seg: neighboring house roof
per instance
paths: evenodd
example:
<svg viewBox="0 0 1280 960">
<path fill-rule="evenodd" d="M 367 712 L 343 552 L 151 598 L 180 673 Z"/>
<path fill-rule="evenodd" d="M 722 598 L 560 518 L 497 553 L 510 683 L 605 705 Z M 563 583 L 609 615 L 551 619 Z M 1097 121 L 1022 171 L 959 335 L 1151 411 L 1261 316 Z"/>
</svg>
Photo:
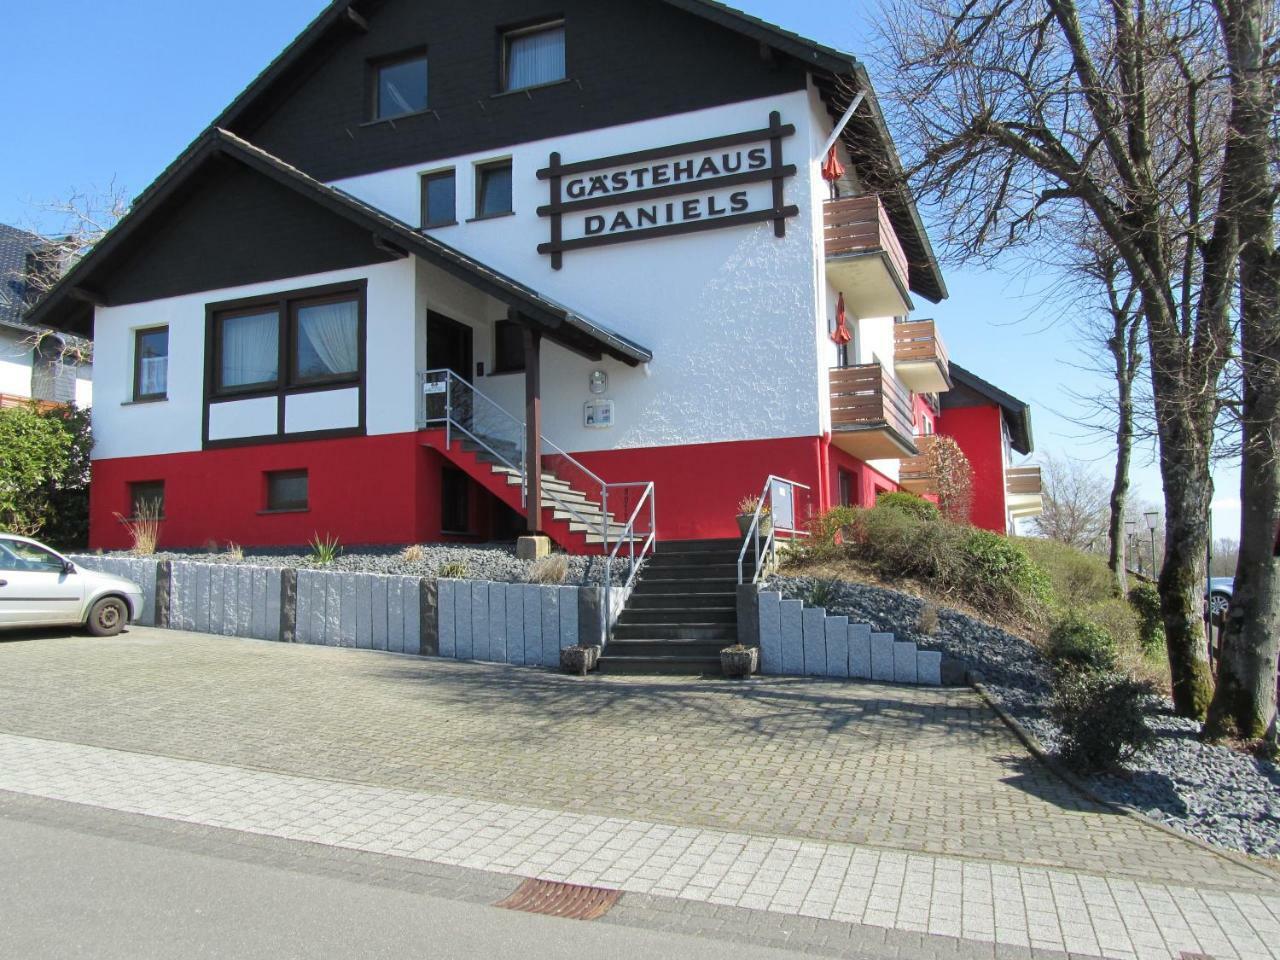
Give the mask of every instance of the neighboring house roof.
<svg viewBox="0 0 1280 960">
<path fill-rule="evenodd" d="M 108 257 L 126 247 L 147 225 L 151 217 L 161 211 L 165 201 L 199 173 L 208 162 L 222 156 L 238 162 L 367 230 L 402 255 L 414 254 L 509 305 L 548 330 L 548 335 L 568 346 L 607 354 L 632 365 L 650 361 L 653 354 L 646 348 L 544 296 L 522 284 L 339 189 L 324 184 L 269 153 L 222 129 L 207 131 L 140 196 L 127 216 L 61 279 L 60 283 L 31 310 L 29 321 L 62 329 L 90 331 L 95 272 Z"/>
<path fill-rule="evenodd" d="M 840 118 L 858 91 L 864 92 L 866 100 L 844 132 L 843 140 L 854 161 L 870 172 L 864 179 L 868 187 L 882 194 L 889 216 L 910 261 L 909 287 L 934 303 L 948 297 L 945 281 L 913 198 L 903 184 L 901 163 L 865 68 L 853 55 L 822 45 L 714 0 L 660 0 L 666 4 L 749 37 L 766 46 L 792 57 L 814 71 L 818 88 L 834 119 Z M 373 12 L 386 0 L 334 0 L 285 48 L 215 120 L 212 127 L 233 130 L 251 106 L 339 25 L 362 27 L 366 13 Z"/>
<path fill-rule="evenodd" d="M 41 245 L 41 238 L 26 231 L 0 224 L 0 324 L 22 330 L 31 330 L 21 320 L 27 306 L 26 275 L 29 255 Z"/>
<path fill-rule="evenodd" d="M 1009 394 L 952 361 L 950 371 L 955 387 L 961 388 L 959 392 L 970 391 L 1000 407 L 1008 427 L 1013 449 L 1024 455 L 1030 454 L 1034 448 L 1031 422 L 1030 405 Z M 943 409 L 966 406 L 948 393 L 940 394 L 940 402 Z"/>
</svg>

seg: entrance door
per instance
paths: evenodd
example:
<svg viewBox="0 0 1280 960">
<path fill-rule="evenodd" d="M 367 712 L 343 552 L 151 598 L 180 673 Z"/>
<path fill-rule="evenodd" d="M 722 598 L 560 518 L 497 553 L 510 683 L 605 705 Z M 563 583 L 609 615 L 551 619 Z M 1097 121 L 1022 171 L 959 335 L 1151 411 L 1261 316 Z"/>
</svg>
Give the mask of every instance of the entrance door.
<svg viewBox="0 0 1280 960">
<path fill-rule="evenodd" d="M 429 370 L 450 370 L 469 385 L 473 381 L 473 332 L 471 327 L 429 310 L 427 324 L 427 361 Z M 451 416 L 458 424 L 469 425 L 471 421 L 471 392 L 454 382 L 449 389 L 452 402 Z M 426 395 L 426 413 L 428 421 L 441 421 L 445 418 L 446 396 L 442 393 Z"/>
</svg>

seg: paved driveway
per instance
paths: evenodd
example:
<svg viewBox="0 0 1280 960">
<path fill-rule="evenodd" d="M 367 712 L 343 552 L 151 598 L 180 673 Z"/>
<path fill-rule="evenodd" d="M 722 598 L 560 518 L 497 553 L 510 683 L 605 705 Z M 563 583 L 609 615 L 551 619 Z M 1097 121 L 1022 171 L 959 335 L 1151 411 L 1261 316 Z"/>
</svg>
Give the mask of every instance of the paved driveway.
<svg viewBox="0 0 1280 960">
<path fill-rule="evenodd" d="M 0 641 L 0 733 L 316 778 L 576 813 L 1072 870 L 1128 878 L 1227 886 L 1256 886 L 1261 878 L 1223 856 L 1091 803 L 1044 770 L 972 692 L 798 680 L 727 682 L 573 679 L 540 671 L 235 640 L 139 628 L 109 642 L 65 635 Z"/>
</svg>

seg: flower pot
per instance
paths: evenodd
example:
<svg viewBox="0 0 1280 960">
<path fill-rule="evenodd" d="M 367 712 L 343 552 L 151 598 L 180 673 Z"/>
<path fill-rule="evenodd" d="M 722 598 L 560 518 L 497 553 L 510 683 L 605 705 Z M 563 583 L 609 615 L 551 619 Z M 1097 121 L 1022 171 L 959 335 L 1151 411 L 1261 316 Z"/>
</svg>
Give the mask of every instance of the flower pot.
<svg viewBox="0 0 1280 960">
<path fill-rule="evenodd" d="M 720 654 L 723 676 L 730 678 L 745 678 L 750 676 L 758 670 L 759 647 L 753 647 L 739 648 L 731 647 L 722 650 Z"/>
<path fill-rule="evenodd" d="M 737 523 L 741 536 L 745 538 L 750 531 L 754 515 L 752 514 L 743 514 L 737 516 Z M 759 523 L 759 533 L 762 538 L 767 537 L 772 528 L 772 524 L 771 517 L 767 514 L 761 516 Z"/>
<path fill-rule="evenodd" d="M 560 654 L 560 667 L 563 672 L 574 675 L 583 676 L 597 667 L 601 649 L 599 645 L 585 646 L 577 645 L 561 649 Z"/>
</svg>

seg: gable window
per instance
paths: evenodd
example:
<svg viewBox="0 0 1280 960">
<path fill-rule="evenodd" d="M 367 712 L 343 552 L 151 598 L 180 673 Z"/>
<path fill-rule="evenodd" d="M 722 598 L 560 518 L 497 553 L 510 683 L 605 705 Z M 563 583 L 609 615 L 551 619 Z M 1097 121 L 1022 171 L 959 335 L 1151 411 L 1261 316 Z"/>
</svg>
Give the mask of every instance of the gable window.
<svg viewBox="0 0 1280 960">
<path fill-rule="evenodd" d="M 558 82 L 566 79 L 565 34 L 563 21 L 508 32 L 504 36 L 504 91 L 514 91 Z"/>
<path fill-rule="evenodd" d="M 129 483 L 131 518 L 141 518 L 160 519 L 164 518 L 165 494 L 165 486 L 163 481 L 146 481 Z"/>
<path fill-rule="evenodd" d="M 428 106 L 428 59 L 424 52 L 377 65 L 375 69 L 376 78 L 374 119 L 382 120 L 424 111 Z"/>
<path fill-rule="evenodd" d="M 507 320 L 496 322 L 494 330 L 494 374 L 511 373 L 525 370 L 524 332 L 522 326 Z"/>
<path fill-rule="evenodd" d="M 506 215 L 513 212 L 512 189 L 512 166 L 510 160 L 477 166 L 476 218 L 481 219 Z"/>
<path fill-rule="evenodd" d="M 347 296 L 325 301 L 308 301 L 292 304 L 292 338 L 293 347 L 291 385 L 304 385 L 351 380 L 359 373 L 359 309 L 357 301 Z"/>
<path fill-rule="evenodd" d="M 427 174 L 422 177 L 422 228 L 426 228 L 450 225 L 456 222 L 456 175 L 454 169 Z"/>
<path fill-rule="evenodd" d="M 290 470 L 288 471 L 275 471 L 266 473 L 266 509 L 270 512 L 301 512 L 309 509 L 309 475 L 307 470 Z"/>
<path fill-rule="evenodd" d="M 133 401 L 159 400 L 167 398 L 167 371 L 169 328 L 165 326 L 135 331 L 133 383 Z"/>
</svg>

